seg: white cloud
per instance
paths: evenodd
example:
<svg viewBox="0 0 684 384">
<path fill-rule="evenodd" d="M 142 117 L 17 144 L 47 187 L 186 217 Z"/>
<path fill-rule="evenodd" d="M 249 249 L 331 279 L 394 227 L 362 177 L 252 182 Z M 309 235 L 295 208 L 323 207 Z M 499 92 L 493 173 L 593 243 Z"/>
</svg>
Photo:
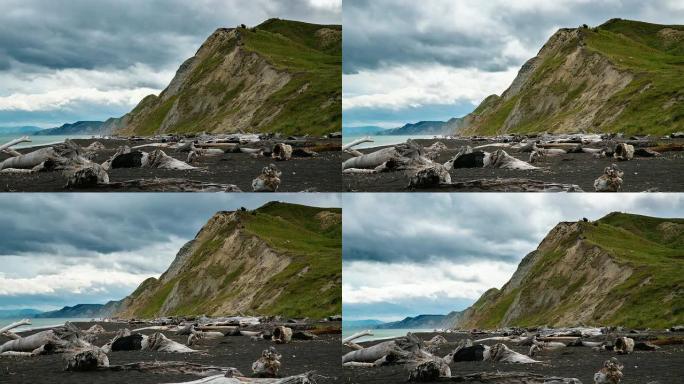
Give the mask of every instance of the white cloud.
<svg viewBox="0 0 684 384">
<path fill-rule="evenodd" d="M 409 107 L 419 107 L 432 104 L 446 105 L 466 101 L 476 105 L 486 97 L 492 94 L 500 94 L 508 87 L 517 74 L 517 68 L 511 68 L 502 72 L 488 72 L 473 68 L 455 68 L 437 64 L 425 64 L 414 66 L 399 66 L 374 70 L 362 70 L 355 74 L 343 75 L 343 109 L 347 110 L 355 108 L 379 108 L 397 110 Z"/>
<path fill-rule="evenodd" d="M 417 298 L 433 299 L 446 297 L 451 298 L 462 298 L 475 300 L 488 289 L 495 287 L 500 288 L 510 277 L 515 270 L 516 264 L 488 261 L 456 264 L 445 261 L 426 265 L 414 263 L 403 263 L 389 264 L 376 262 L 354 261 L 343 264 L 343 300 L 346 304 L 391 302 L 400 302 Z"/>
</svg>

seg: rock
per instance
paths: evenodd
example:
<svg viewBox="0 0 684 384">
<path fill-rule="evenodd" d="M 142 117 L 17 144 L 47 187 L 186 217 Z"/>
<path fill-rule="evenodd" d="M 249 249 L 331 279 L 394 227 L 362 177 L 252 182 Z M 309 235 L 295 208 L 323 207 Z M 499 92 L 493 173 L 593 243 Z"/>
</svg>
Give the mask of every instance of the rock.
<svg viewBox="0 0 684 384">
<path fill-rule="evenodd" d="M 292 156 L 293 149 L 291 145 L 281 143 L 277 143 L 273 148 L 271 155 L 272 158 L 279 161 L 284 161 L 289 160 Z"/>
<path fill-rule="evenodd" d="M 613 155 L 614 158 L 621 161 L 626 161 L 631 160 L 634 156 L 634 146 L 629 144 L 619 143 L 615 148 Z"/>
<path fill-rule="evenodd" d="M 282 173 L 281 173 L 273 163 L 268 166 L 263 168 L 261 175 L 257 176 L 252 182 L 252 187 L 254 192 L 276 192 L 278 189 L 281 182 L 280 177 Z"/>
<path fill-rule="evenodd" d="M 449 367 L 442 359 L 438 358 L 426 361 L 419 364 L 410 371 L 408 379 L 409 382 L 431 382 L 436 380 L 440 377 L 448 377 L 452 375 Z"/>
<path fill-rule="evenodd" d="M 596 192 L 616 192 L 620 191 L 623 181 L 622 177 L 624 173 L 614 164 L 604 169 L 604 174 L 594 181 L 594 187 Z"/>
<path fill-rule="evenodd" d="M 451 184 L 451 179 L 450 174 L 444 166 L 440 164 L 434 164 L 434 165 L 423 168 L 417 171 L 409 180 L 408 188 L 425 188 L 436 187 L 442 184 Z"/>
</svg>

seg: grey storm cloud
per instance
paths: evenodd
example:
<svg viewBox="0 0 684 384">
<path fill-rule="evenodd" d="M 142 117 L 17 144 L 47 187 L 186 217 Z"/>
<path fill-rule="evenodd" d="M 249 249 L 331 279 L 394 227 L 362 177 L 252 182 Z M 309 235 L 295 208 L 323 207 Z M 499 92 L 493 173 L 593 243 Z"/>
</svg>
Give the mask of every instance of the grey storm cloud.
<svg viewBox="0 0 684 384">
<path fill-rule="evenodd" d="M 344 32 L 344 72 L 350 74 L 365 69 L 377 69 L 385 66 L 412 65 L 419 63 L 435 63 L 460 68 L 473 67 L 487 71 L 501 71 L 510 66 L 519 66 L 526 58 L 520 57 L 520 48 L 527 52 L 537 52 L 552 33 L 560 27 L 576 27 L 582 24 L 599 25 L 612 18 L 616 17 L 661 23 L 680 23 L 684 16 L 684 8 L 679 1 L 666 0 L 645 2 L 640 0 L 568 1 L 553 1 L 523 0 L 514 2 L 501 0 L 490 1 L 446 0 L 403 1 L 389 0 L 345 0 L 343 8 Z"/>
<path fill-rule="evenodd" d="M 585 217 L 595 220 L 613 211 L 618 211 L 665 217 L 684 217 L 684 198 L 675 194 L 606 196 L 582 195 L 478 194 L 356 194 L 344 196 L 343 235 L 343 259 L 345 263 L 356 261 L 373 261 L 387 263 L 418 263 L 422 265 L 445 260 L 458 264 L 485 260 L 516 263 L 527 253 L 533 250 L 548 232 L 560 221 L 576 221 Z"/>
<path fill-rule="evenodd" d="M 256 196 L 250 195 L 239 196 L 168 194 L 108 194 L 104 195 L 90 194 L 67 195 L 53 194 L 20 194 L 0 196 L 0 255 L 21 255 L 27 257 L 49 253 L 70 258 L 63 263 L 79 263 L 74 257 L 91 257 L 96 254 L 135 251 L 154 244 L 168 242 L 172 237 L 190 240 L 214 213 L 223 210 L 234 210 L 242 206 L 250 209 L 256 208 L 273 199 L 320 206 L 339 206 L 339 197 L 334 194 L 309 196 L 299 195 Z M 139 260 L 132 259 L 119 262 L 137 270 L 144 269 Z"/>
<path fill-rule="evenodd" d="M 76 68 L 126 68 L 136 63 L 143 63 L 154 68 L 165 68 L 177 65 L 193 53 L 206 38 L 218 27 L 234 27 L 239 24 L 255 25 L 272 17 L 284 18 L 323 23 L 341 23 L 340 10 L 334 7 L 318 6 L 307 0 L 278 1 L 270 0 L 209 0 L 197 1 L 175 0 L 152 0 L 140 1 L 128 0 L 106 1 L 74 0 L 66 2 L 46 0 L 5 0 L 0 15 L 0 70 L 8 68 L 14 62 L 53 69 Z"/>
</svg>

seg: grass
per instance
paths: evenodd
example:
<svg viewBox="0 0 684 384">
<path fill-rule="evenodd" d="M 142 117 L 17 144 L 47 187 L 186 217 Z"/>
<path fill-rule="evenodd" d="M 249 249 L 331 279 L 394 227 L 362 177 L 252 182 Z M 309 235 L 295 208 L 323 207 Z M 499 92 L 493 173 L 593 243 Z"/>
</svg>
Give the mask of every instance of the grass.
<svg viewBox="0 0 684 384">
<path fill-rule="evenodd" d="M 629 135 L 651 134 L 662 135 L 684 130 L 684 105 L 681 101 L 684 96 L 684 45 L 681 40 L 664 37 L 661 31 L 666 28 L 684 33 L 684 26 L 669 26 L 615 19 L 595 29 L 581 29 L 583 45 L 586 52 L 600 55 L 625 75 L 631 76 L 632 80 L 626 87 L 609 98 L 600 108 L 588 130 L 598 132 L 622 132 Z M 514 133 L 536 133 L 555 130 L 556 126 L 567 118 L 583 113 L 583 108 L 575 103 L 592 85 L 586 82 L 574 87 L 562 80 L 548 82 L 549 78 L 558 71 L 565 62 L 569 54 L 577 48 L 579 41 L 575 39 L 562 46 L 559 52 L 545 58 L 531 76 L 528 86 L 506 103 L 501 100 L 482 117 L 480 122 L 464 132 L 490 135 L 503 132 L 503 123 L 509 117 L 513 105 L 518 104 L 523 118 L 506 132 Z M 560 97 L 560 106 L 551 112 L 533 112 L 535 104 L 541 102 L 540 97 Z M 473 114 L 485 109 L 478 107 Z M 482 103 L 491 104 L 491 100 Z"/>
<path fill-rule="evenodd" d="M 239 295 L 233 284 L 245 273 L 254 273 L 259 267 L 247 270 L 246 262 L 232 260 L 230 254 L 219 254 L 226 239 L 237 229 L 263 240 L 282 258 L 288 258 L 290 262 L 285 269 L 268 279 L 266 284 L 258 287 L 250 308 L 256 314 L 319 318 L 341 312 L 341 209 L 330 208 L 326 209 L 284 203 L 272 202 L 254 211 L 237 211 L 238 220 L 229 222 L 204 235 L 193 254 L 188 258 L 180 273 L 163 286 L 156 279 L 149 279 L 142 284 L 131 297 L 135 300 L 136 315 L 147 318 L 164 315 L 198 315 L 212 313 Z M 178 288 L 174 306 L 164 313 L 160 312 L 172 289 L 176 284 Z M 317 215 L 324 211 L 339 215 L 339 221 L 327 222 L 324 226 Z M 195 283 L 198 277 L 205 280 L 208 292 L 197 293 Z M 279 293 L 278 300 L 268 305 L 261 305 Z M 249 259 L 260 257 L 255 247 L 255 254 L 245 255 Z"/>
<path fill-rule="evenodd" d="M 243 82 L 234 85 L 229 78 L 218 81 L 210 80 L 229 54 L 237 49 L 253 52 L 260 56 L 278 71 L 287 72 L 292 78 L 285 86 L 266 99 L 251 119 L 249 130 L 256 132 L 279 132 L 286 135 L 320 135 L 341 130 L 341 67 L 342 59 L 340 26 L 326 26 L 276 19 L 271 19 L 252 29 L 238 28 L 239 40 L 234 38 L 223 41 L 200 62 L 196 64 L 180 91 L 174 98 L 162 103 L 157 97 L 145 99 L 131 114 L 143 121 L 136 125 L 136 134 L 151 135 L 158 132 L 174 101 L 178 99 L 178 121 L 169 127 L 166 131 L 180 133 L 189 132 L 212 131 L 220 127 L 227 117 L 242 113 L 234 101 L 250 85 Z M 323 46 L 317 33 L 323 27 L 340 33 L 340 38 L 327 45 Z M 197 108 L 198 100 L 206 93 L 219 100 L 213 104 L 204 103 L 201 110 Z"/>
<path fill-rule="evenodd" d="M 597 305 L 594 325 L 615 325 L 639 328 L 663 328 L 684 322 L 684 277 L 681 273 L 684 268 L 684 219 L 670 218 L 659 218 L 619 213 L 612 213 L 593 223 L 579 223 L 580 231 L 565 239 L 554 248 L 540 255 L 537 261 L 526 275 L 520 287 L 506 295 L 501 292 L 485 295 L 473 305 L 478 326 L 492 328 L 503 325 L 502 320 L 517 296 L 522 310 L 510 325 L 527 327 L 553 324 L 579 308 L 585 299 L 577 293 L 587 284 L 587 277 L 576 272 L 588 268 L 598 268 L 598 258 L 578 260 L 578 265 L 572 266 L 570 273 L 557 271 L 556 266 L 566 262 L 565 256 L 568 248 L 581 241 L 580 245 L 589 256 L 597 248 L 615 263 L 634 271 L 626 280 L 605 293 Z M 533 304 L 540 290 L 555 291 L 561 299 L 553 305 Z"/>
</svg>

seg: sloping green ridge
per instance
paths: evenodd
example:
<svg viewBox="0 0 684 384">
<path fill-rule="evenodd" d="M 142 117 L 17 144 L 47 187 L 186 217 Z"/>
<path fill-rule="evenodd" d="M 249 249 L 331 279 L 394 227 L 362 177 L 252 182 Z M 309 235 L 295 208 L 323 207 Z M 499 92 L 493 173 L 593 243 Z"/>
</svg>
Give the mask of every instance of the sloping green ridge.
<svg viewBox="0 0 684 384">
<path fill-rule="evenodd" d="M 213 233 L 211 238 L 200 244 L 184 266 L 181 273 L 165 284 L 155 279 L 148 279 L 129 297 L 133 300 L 144 300 L 142 309 L 134 314 L 145 319 L 160 316 L 191 316 L 212 313 L 223 302 L 231 300 L 236 294 L 231 285 L 243 271 L 243 265 L 233 266 L 228 270 L 218 265 L 209 265 L 204 272 L 221 283 L 215 291 L 206 292 L 205 299 L 198 299 L 196 294 L 191 294 L 198 272 L 198 268 L 204 259 L 219 250 L 228 236 L 238 228 L 263 240 L 280 255 L 289 257 L 292 261 L 284 270 L 276 275 L 257 291 L 251 309 L 253 314 L 319 318 L 341 313 L 341 220 L 334 219 L 329 225 L 322 225 L 317 215 L 323 211 L 341 216 L 341 208 L 318 208 L 285 203 L 271 202 L 256 210 L 238 212 L 239 220 L 223 226 Z M 160 311 L 174 287 L 178 286 L 182 293 L 178 298 L 182 301 L 174 310 L 164 313 Z M 265 302 L 278 291 L 282 292 L 275 303 L 264 307 L 259 304 Z M 145 291 L 154 293 L 145 299 L 139 297 Z M 308 272 L 298 275 L 307 266 Z"/>
<path fill-rule="evenodd" d="M 604 56 L 620 70 L 631 73 L 634 78 L 627 87 L 609 99 L 594 118 L 592 132 L 622 132 L 626 134 L 649 134 L 662 135 L 684 129 L 684 48 L 684 37 L 676 33 L 684 33 L 684 26 L 675 25 L 671 26 L 652 24 L 634 21 L 615 19 L 593 29 L 581 28 L 586 49 Z M 483 106 L 492 102 L 488 97 L 471 115 L 481 119 L 474 128 L 476 134 L 493 135 L 502 132 L 503 124 L 517 103 L 524 107 L 540 101 L 533 99 L 540 93 L 535 85 L 558 69 L 579 43 L 576 39 L 569 42 L 556 54 L 545 59 L 534 72 L 531 81 L 526 88 L 506 102 L 500 101 L 493 109 L 487 110 Z M 561 109 L 554 113 L 538 115 L 522 121 L 507 131 L 511 133 L 535 133 L 553 131 L 554 125 L 565 117 L 582 112 L 573 104 L 586 88 L 585 83 L 571 89 L 565 81 L 557 81 L 545 88 L 562 99 Z M 675 37 L 665 35 L 661 32 L 667 28 L 674 31 Z M 608 121 L 619 111 L 618 118 L 602 126 L 603 121 Z"/>
<path fill-rule="evenodd" d="M 240 107 L 234 102 L 247 85 L 232 81 L 230 76 L 209 79 L 232 51 L 237 47 L 257 54 L 265 59 L 276 69 L 291 74 L 291 79 L 287 85 L 266 99 L 249 121 L 250 126 L 245 130 L 253 132 L 279 132 L 286 135 L 320 135 L 341 130 L 341 25 L 321 25 L 278 19 L 271 19 L 254 28 L 237 28 L 239 39 L 228 39 L 220 42 L 207 58 L 197 64 L 179 93 L 162 102 L 158 101 L 162 96 L 147 96 L 131 113 L 135 135 L 152 135 L 159 132 L 173 105 L 177 104 L 179 113 L 177 122 L 166 129 L 167 132 L 188 133 L 215 130 L 226 117 L 241 115 Z M 222 97 L 218 106 L 209 106 L 198 103 L 207 92 L 213 96 Z M 332 31 L 329 38 L 320 37 L 319 30 Z M 141 113 L 145 106 L 152 106 L 151 110 Z M 272 118 L 268 124 L 261 123 Z"/>
<path fill-rule="evenodd" d="M 627 280 L 605 294 L 596 311 L 598 315 L 593 318 L 598 323 L 589 325 L 610 325 L 634 327 L 666 327 L 684 322 L 684 256 L 684 219 L 667 219 L 619 213 L 613 213 L 593 223 L 580 223 L 584 250 L 595 246 L 608 253 L 615 263 L 629 266 L 635 271 Z M 567 238 L 556 247 L 542 254 L 526 276 L 519 287 L 507 293 L 493 289 L 486 292 L 471 308 L 474 312 L 478 327 L 491 328 L 502 326 L 539 326 L 551 324 L 564 314 L 573 312 L 584 299 L 577 294 L 582 286 L 587 282 L 585 277 L 554 274 L 550 277 L 543 277 L 558 264 L 562 262 L 566 249 L 575 244 L 576 238 Z M 562 300 L 556 304 L 534 313 L 528 313 L 519 317 L 512 324 L 503 324 L 504 317 L 515 300 L 524 308 L 538 293 L 540 289 L 552 289 L 563 290 Z M 600 318 L 603 313 L 611 313 L 608 317 Z"/>
</svg>

